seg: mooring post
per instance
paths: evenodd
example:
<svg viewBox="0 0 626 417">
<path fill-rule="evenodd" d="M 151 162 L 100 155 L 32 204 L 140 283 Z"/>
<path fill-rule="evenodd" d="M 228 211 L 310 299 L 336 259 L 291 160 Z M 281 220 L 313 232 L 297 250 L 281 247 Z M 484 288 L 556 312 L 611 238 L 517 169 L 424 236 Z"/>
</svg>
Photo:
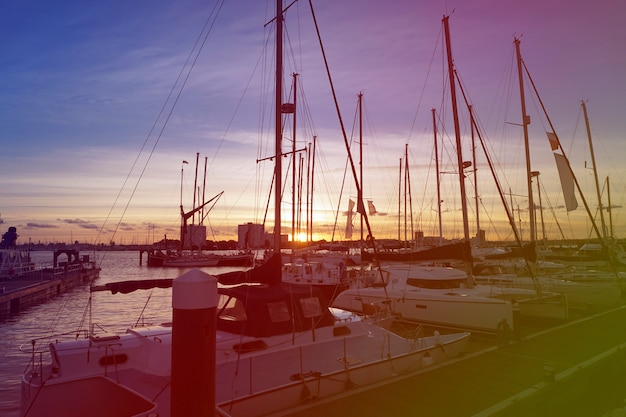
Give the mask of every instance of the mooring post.
<svg viewBox="0 0 626 417">
<path fill-rule="evenodd" d="M 197 269 L 193 269 L 177 278 L 173 282 L 172 296 L 173 318 L 172 341 L 171 417 L 213 417 L 215 413 L 216 330 L 217 292 L 217 279 Z"/>
</svg>

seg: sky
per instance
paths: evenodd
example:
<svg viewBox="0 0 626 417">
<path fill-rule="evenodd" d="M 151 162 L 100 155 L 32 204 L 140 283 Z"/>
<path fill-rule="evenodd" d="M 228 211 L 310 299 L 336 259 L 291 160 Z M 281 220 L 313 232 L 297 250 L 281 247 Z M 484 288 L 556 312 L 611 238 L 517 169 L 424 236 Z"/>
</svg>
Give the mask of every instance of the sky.
<svg viewBox="0 0 626 417">
<path fill-rule="evenodd" d="M 0 230 L 17 227 L 20 242 L 150 243 L 163 237 L 178 238 L 181 199 L 186 212 L 193 207 L 194 177 L 207 199 L 224 191 L 204 219 L 209 239 L 237 239 L 237 224 L 249 222 L 272 224 L 272 209 L 267 210 L 273 165 L 267 158 L 273 151 L 273 1 L 155 0 L 93 2 L 75 1 L 26 1 L 3 3 L 0 19 Z M 598 218 L 598 202 L 581 102 L 586 102 L 604 208 L 611 197 L 611 220 L 616 238 L 626 236 L 623 205 L 625 195 L 626 69 L 626 3 L 620 0 L 434 1 L 312 0 L 342 119 L 357 168 L 362 161 L 364 197 L 374 203 L 378 211 L 369 218 L 376 238 L 404 236 L 405 221 L 430 236 L 438 234 L 437 195 L 432 110 L 437 111 L 443 232 L 450 239 L 463 236 L 453 121 L 441 19 L 448 15 L 454 66 L 472 108 L 499 181 L 523 236 L 528 236 L 528 199 L 514 39 L 519 39 L 522 58 L 572 166 L 593 217 Z M 313 181 L 314 238 L 343 239 L 348 201 L 357 197 L 353 179 L 345 174 L 347 153 L 307 0 L 299 0 L 285 14 L 285 97 L 291 94 L 293 73 L 298 73 L 296 148 L 305 148 L 316 136 L 315 175 L 301 179 Z M 566 213 L 554 160 L 545 132 L 552 130 L 526 78 L 526 102 L 532 170 L 539 171 L 540 191 L 533 198 L 544 219 L 539 234 L 552 239 L 589 237 L 592 227 L 580 196 L 578 209 Z M 513 238 L 481 145 L 477 145 L 476 175 L 466 170 L 470 227 L 474 235 L 478 223 L 490 239 L 505 240 Z M 472 151 L 467 108 L 457 85 L 463 160 L 471 160 Z M 291 233 L 291 163 L 284 157 L 283 233 Z M 363 93 L 362 160 L 360 156 L 356 100 Z M 286 116 L 284 150 L 292 148 L 292 117 Z M 404 185 L 399 167 L 407 162 L 410 187 Z M 300 152 L 302 167 L 312 166 L 311 158 Z"/>
</svg>

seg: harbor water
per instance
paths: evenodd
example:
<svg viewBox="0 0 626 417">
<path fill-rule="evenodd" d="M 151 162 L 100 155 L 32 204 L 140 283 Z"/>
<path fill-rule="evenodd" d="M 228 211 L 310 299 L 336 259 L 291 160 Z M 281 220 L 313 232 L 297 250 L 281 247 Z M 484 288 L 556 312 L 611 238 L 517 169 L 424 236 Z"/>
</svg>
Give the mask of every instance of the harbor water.
<svg viewBox="0 0 626 417">
<path fill-rule="evenodd" d="M 171 288 L 164 289 L 142 290 L 127 294 L 112 294 L 108 292 L 99 292 L 89 293 L 89 285 L 83 285 L 38 305 L 26 309 L 0 322 L 0 356 L 3 362 L 0 368 L 0 417 L 18 417 L 20 408 L 20 378 L 30 360 L 31 339 L 88 329 L 90 321 L 101 331 L 122 332 L 129 327 L 139 324 L 160 323 L 171 321 Z M 135 251 L 98 251 L 89 255 L 101 269 L 99 278 L 94 283 L 98 285 L 116 281 L 149 279 L 176 278 L 189 269 L 181 268 L 149 268 L 145 265 L 139 266 L 139 253 Z M 53 255 L 51 251 L 31 252 L 34 263 L 51 263 Z M 238 269 L 229 267 L 200 268 L 211 275 Z M 43 341 L 39 341 L 37 346 L 42 346 Z"/>
<path fill-rule="evenodd" d="M 92 323 L 98 331 L 123 332 L 129 327 L 145 324 L 156 324 L 172 321 L 171 288 L 163 289 L 141 290 L 128 294 L 112 294 L 108 291 L 90 293 L 88 285 L 83 285 L 40 304 L 28 308 L 0 322 L 0 354 L 2 358 L 0 369 L 0 417 L 20 417 L 20 378 L 30 359 L 31 340 L 47 336 L 54 341 L 54 335 L 86 331 Z M 388 388 L 378 387 L 375 392 L 363 393 L 341 404 L 329 403 L 298 414 L 302 416 L 389 415 L 381 412 L 379 408 L 391 398 L 402 398 L 415 406 L 408 411 L 399 412 L 403 401 L 396 401 L 393 415 L 409 416 L 419 414 L 416 410 L 427 410 L 427 398 L 440 399 L 428 415 L 448 416 L 473 414 L 449 413 L 442 411 L 441 404 L 473 402 L 472 393 L 485 396 L 488 389 L 485 384 L 492 385 L 491 392 L 498 392 L 508 386 L 508 377 L 516 362 L 534 355 L 542 356 L 535 346 L 528 351 L 515 352 L 518 347 L 514 345 L 495 354 L 495 358 L 503 361 L 504 376 L 489 372 L 481 365 L 473 372 L 463 366 L 444 368 L 394 384 Z M 589 382 L 579 383 L 572 394 L 571 404 L 547 415 L 559 415 L 593 417 L 621 416 L 610 411 L 623 406 L 626 396 L 624 366 L 620 365 L 605 376 L 588 378 Z M 139 254 L 136 250 L 88 253 L 101 269 L 96 285 L 128 280 L 176 278 L 188 270 L 181 268 L 150 268 L 139 265 Z M 584 330 L 574 338 L 580 344 L 600 345 L 605 338 L 623 330 L 623 318 L 617 328 L 613 326 L 603 328 L 606 334 L 597 331 L 597 339 L 589 340 Z M 468 386 L 475 388 L 468 391 L 462 389 L 455 394 L 456 401 L 449 398 L 449 385 L 457 387 L 460 378 L 476 377 L 480 382 Z M 559 361 L 562 368 L 570 366 L 568 357 L 575 346 L 564 346 Z M 52 259 L 52 252 L 32 252 L 34 262 L 47 263 Z M 211 275 L 240 269 L 236 267 L 200 268 Z M 548 352 L 558 348 L 560 340 L 543 347 Z M 415 395 L 420 391 L 427 396 L 416 402 Z M 535 410 L 530 414 L 513 414 L 517 416 L 538 415 Z M 38 340 L 37 347 L 45 346 L 45 340 Z M 473 335 L 473 345 L 481 345 Z M 491 361 L 496 360 L 478 357 L 477 360 Z M 487 380 L 480 379 L 482 375 L 488 375 Z"/>
</svg>

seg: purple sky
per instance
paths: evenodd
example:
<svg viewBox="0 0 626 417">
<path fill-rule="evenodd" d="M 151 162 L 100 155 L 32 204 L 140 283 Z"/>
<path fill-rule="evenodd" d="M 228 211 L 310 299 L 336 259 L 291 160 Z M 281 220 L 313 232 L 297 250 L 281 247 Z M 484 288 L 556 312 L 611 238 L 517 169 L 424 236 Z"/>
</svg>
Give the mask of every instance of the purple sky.
<svg viewBox="0 0 626 417">
<path fill-rule="evenodd" d="M 237 223 L 263 220 L 272 166 L 269 162 L 255 163 L 271 153 L 272 24 L 264 28 L 274 12 L 274 3 L 249 0 L 223 3 L 152 1 L 88 3 L 73 0 L 50 3 L 23 1 L 4 6 L 1 14 L 0 93 L 0 177 L 2 230 L 16 225 L 21 240 L 145 243 L 164 236 L 177 237 L 182 159 L 191 163 L 184 166 L 184 205 L 191 208 L 195 152 L 208 159 L 206 195 L 226 191 L 206 220 L 212 239 L 235 238 Z M 436 223 L 431 108 L 437 108 L 446 149 L 441 149 L 443 170 L 454 171 L 453 129 L 442 46 L 442 17 L 449 14 L 454 62 L 475 110 L 504 185 L 524 229 L 527 205 L 520 123 L 521 117 L 513 39 L 520 37 L 522 55 L 594 212 L 597 206 L 589 153 L 579 102 L 587 100 L 600 179 L 610 178 L 612 204 L 620 206 L 624 200 L 623 136 L 626 131 L 626 30 L 624 1 L 425 1 L 421 2 L 353 0 L 317 1 L 314 6 L 347 133 L 357 141 L 353 127 L 358 92 L 364 93 L 364 191 L 380 211 L 371 220 L 377 237 L 397 236 L 398 164 L 408 142 L 415 228 L 435 235 Z M 316 237 L 329 237 L 338 205 L 344 211 L 356 191 L 349 176 L 341 193 L 346 155 L 306 0 L 293 5 L 286 15 L 286 83 L 293 72 L 300 73 L 298 148 L 318 136 L 315 201 Z M 549 238 L 560 238 L 552 212 L 569 237 L 586 237 L 590 226 L 583 209 L 565 213 L 554 162 L 545 133 L 547 123 L 529 89 L 526 95 L 533 169 L 540 171 Z M 510 239 L 484 158 L 478 157 L 478 183 L 482 204 L 481 225 L 492 239 Z M 441 174 L 447 238 L 461 235 L 457 176 Z M 154 124 L 206 21 L 212 28 L 173 111 L 171 98 Z M 471 158 L 466 108 L 461 111 L 465 159 Z M 612 211 L 617 237 L 626 235 L 621 207 Z M 336 238 L 343 238 L 345 216 L 340 212 Z M 291 214 L 291 203 L 285 203 L 283 218 Z M 473 197 L 473 177 L 467 183 Z"/>
</svg>

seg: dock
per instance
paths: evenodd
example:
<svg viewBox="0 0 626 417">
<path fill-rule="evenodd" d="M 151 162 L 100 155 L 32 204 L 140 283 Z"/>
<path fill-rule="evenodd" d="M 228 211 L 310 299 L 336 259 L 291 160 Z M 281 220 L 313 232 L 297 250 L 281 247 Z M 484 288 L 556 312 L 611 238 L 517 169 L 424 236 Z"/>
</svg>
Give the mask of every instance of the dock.
<svg viewBox="0 0 626 417">
<path fill-rule="evenodd" d="M 89 261 L 88 257 L 79 258 L 78 253 L 72 250 L 55 251 L 53 265 L 39 268 L 32 266 L 25 267 L 19 274 L 5 275 L 0 276 L 0 320 L 17 313 L 30 306 L 43 302 L 52 297 L 57 296 L 81 284 L 91 282 L 99 276 L 100 269 L 96 267 L 94 262 Z M 56 262 L 60 254 L 68 255 L 68 262 Z"/>
<path fill-rule="evenodd" d="M 361 391 L 358 387 L 351 394 L 337 400 L 312 404 L 288 415 L 294 417 L 343 417 L 353 415 L 361 417 L 376 416 L 412 417 L 416 416 L 475 417 L 527 416 L 538 417 L 571 416 L 600 417 L 608 411 L 624 407 L 626 398 L 626 306 L 622 305 L 606 311 L 587 314 L 577 319 L 557 325 L 542 326 L 531 324 L 518 340 L 510 340 L 498 344 L 492 339 L 477 337 L 463 356 L 434 368 L 428 368 L 408 376 L 399 375 L 393 383 Z"/>
</svg>

